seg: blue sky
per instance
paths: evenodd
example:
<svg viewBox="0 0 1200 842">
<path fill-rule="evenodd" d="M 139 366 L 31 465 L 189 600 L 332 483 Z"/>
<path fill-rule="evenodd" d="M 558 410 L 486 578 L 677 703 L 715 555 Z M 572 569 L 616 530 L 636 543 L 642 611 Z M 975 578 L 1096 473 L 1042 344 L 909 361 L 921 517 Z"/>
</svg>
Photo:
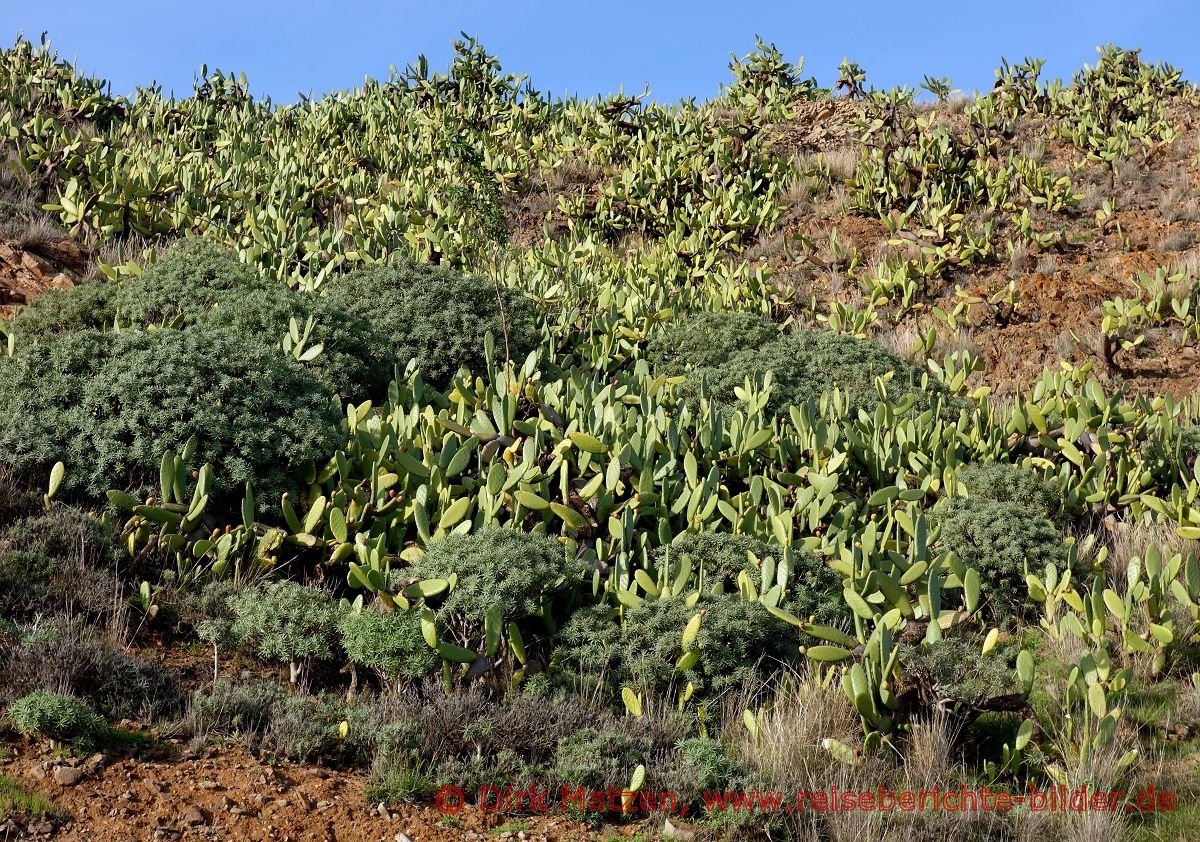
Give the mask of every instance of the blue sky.
<svg viewBox="0 0 1200 842">
<path fill-rule="evenodd" d="M 651 2 L 549 2 L 544 0 L 407 2 L 212 0 L 108 0 L 44 0 L 32 3 L 10 3 L 0 14 L 0 31 L 10 44 L 20 30 L 34 41 L 45 29 L 57 49 L 89 72 L 111 80 L 118 94 L 154 80 L 182 95 L 190 94 L 193 75 L 201 64 L 247 73 L 252 91 L 290 102 L 298 92 L 319 93 L 360 84 L 364 76 L 386 78 L 390 64 L 402 68 L 423 52 L 436 70 L 446 67 L 452 53 L 450 42 L 461 30 L 477 37 L 510 71 L 528 74 L 537 89 L 554 95 L 638 92 L 649 82 L 654 99 L 710 98 L 728 78 L 729 53 L 744 54 L 753 47 L 756 33 L 777 44 L 789 59 L 806 58 L 806 72 L 830 85 L 843 55 L 861 63 L 875 87 L 920 83 L 923 74 L 950 76 L 963 91 L 990 88 L 1000 58 L 1046 57 L 1046 74 L 1065 78 L 1095 57 L 1095 46 L 1108 42 L 1143 49 L 1143 59 L 1167 61 L 1200 79 L 1200 5 L 1192 0 L 1064 0 L 959 0 L 955 2 L 749 2 Z"/>
</svg>

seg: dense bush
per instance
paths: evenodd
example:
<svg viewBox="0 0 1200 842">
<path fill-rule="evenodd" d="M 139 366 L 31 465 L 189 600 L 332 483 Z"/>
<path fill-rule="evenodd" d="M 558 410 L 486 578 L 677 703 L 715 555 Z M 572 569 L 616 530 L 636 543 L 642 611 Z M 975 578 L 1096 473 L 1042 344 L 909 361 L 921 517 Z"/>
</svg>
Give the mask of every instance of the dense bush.
<svg viewBox="0 0 1200 842">
<path fill-rule="evenodd" d="M 385 338 L 378 334 L 366 319 L 309 294 L 293 290 L 282 283 L 239 291 L 219 299 L 210 307 L 193 313 L 188 320 L 199 328 L 228 331 L 244 339 L 274 346 L 284 339 L 293 318 L 302 335 L 311 317 L 314 326 L 304 348 L 322 347 L 321 354 L 304 364 L 347 400 L 358 403 L 368 398 L 378 400 L 385 396 L 397 363 L 396 357 Z"/>
<path fill-rule="evenodd" d="M 104 332 L 83 331 L 26 349 L 15 358 L 8 379 L 0 384 L 0 461 L 42 482 L 55 460 L 67 464 L 64 489 L 101 495 L 110 488 L 144 489 L 156 486 L 162 453 L 180 450 L 193 434 L 198 438 L 197 463 L 212 462 L 214 473 L 213 493 L 239 494 L 248 480 L 266 506 L 276 505 L 282 493 L 297 486 L 299 473 L 306 464 L 325 458 L 341 443 L 339 410 L 331 390 L 293 360 L 278 351 L 222 333 L 186 330 Z"/>
<path fill-rule="evenodd" d="M 557 657 L 565 674 L 578 680 L 589 695 L 599 688 L 607 689 L 609 698 L 616 698 L 625 686 L 654 696 L 681 690 L 690 682 L 694 687 L 696 704 L 711 703 L 724 693 L 765 681 L 782 666 L 798 658 L 798 639 L 796 630 L 771 614 L 760 603 L 745 600 L 739 595 L 707 592 L 692 606 L 683 598 L 647 600 L 637 607 L 624 609 L 623 623 L 616 610 L 604 604 L 577 610 L 559 632 Z M 700 651 L 700 660 L 693 669 L 679 675 L 674 667 L 681 654 L 681 634 L 688 622 L 700 609 L 706 611 L 694 647 Z"/>
<path fill-rule="evenodd" d="M 313 659 L 326 659 L 332 656 L 335 639 L 335 627 L 339 609 L 327 592 L 285 580 L 277 580 L 260 587 L 247 588 L 228 598 L 227 603 L 235 618 L 229 634 L 236 645 L 249 647 L 264 661 L 292 664 L 292 681 L 297 680 L 299 663 Z"/>
<path fill-rule="evenodd" d="M 116 313 L 114 284 L 106 282 L 82 283 L 66 290 L 50 290 L 17 312 L 11 323 L 19 347 L 33 342 L 46 341 L 66 333 L 84 330 L 104 330 L 112 327 Z"/>
<path fill-rule="evenodd" d="M 256 271 L 239 261 L 235 255 L 212 242 L 201 239 L 185 239 L 176 243 L 133 280 L 120 285 L 113 298 L 117 314 L 122 324 L 140 326 L 171 323 L 180 318 L 187 323 L 212 306 L 235 295 L 242 295 L 256 289 L 265 289 L 280 283 L 260 276 Z"/>
<path fill-rule="evenodd" d="M 142 717 L 150 721 L 176 714 L 183 704 L 183 695 L 177 676 L 170 670 L 156 663 L 135 656 L 76 619 L 45 621 L 20 635 L 4 667 L 6 681 L 0 684 L 0 700 L 9 700 L 20 695 L 39 690 L 67 693 L 85 700 L 98 710 L 113 719 Z"/>
<path fill-rule="evenodd" d="M 963 465 L 957 472 L 957 478 L 967 489 L 969 496 L 982 498 L 1000 502 L 1021 504 L 1038 514 L 1060 523 L 1066 516 L 1063 493 L 1054 481 L 1044 478 L 1022 467 L 1006 463 Z"/>
<path fill-rule="evenodd" d="M 700 313 L 672 320 L 648 342 L 645 355 L 652 368 L 678 374 L 696 366 L 719 366 L 743 350 L 757 348 L 770 341 L 780 338 L 777 327 L 758 314 L 746 311 L 718 311 Z"/>
<path fill-rule="evenodd" d="M 538 313 L 533 303 L 523 295 L 508 289 L 498 290 L 491 281 L 450 270 L 401 261 L 393 264 L 369 267 L 329 279 L 320 289 L 333 306 L 371 321 L 402 366 L 411 358 L 418 359 L 423 379 L 438 386 L 448 383 L 462 365 L 479 374 L 487 363 L 503 362 L 505 323 L 512 358 L 519 363 L 537 346 L 540 335 Z M 496 359 L 485 361 L 483 336 L 490 331 L 494 336 Z M 503 303 L 503 319 L 497 295 Z"/>
<path fill-rule="evenodd" d="M 441 665 L 441 659 L 428 645 L 422 635 L 419 617 L 416 611 L 402 611 L 388 612 L 371 607 L 361 610 L 346 611 L 338 620 L 337 627 L 343 647 L 352 663 L 376 670 L 391 682 L 400 679 L 418 679 L 431 673 Z"/>
<path fill-rule="evenodd" d="M 773 372 L 774 384 L 768 410 L 774 413 L 785 412 L 788 406 L 817 401 L 836 386 L 848 397 L 850 417 L 856 416 L 860 409 L 871 411 L 880 402 L 875 379 L 890 374 L 889 398 L 897 403 L 911 396 L 918 411 L 929 408 L 934 397 L 941 397 L 944 411 L 956 415 L 960 404 L 943 386 L 931 377 L 925 386 L 921 369 L 870 341 L 843 334 L 802 330 L 788 336 L 739 351 L 724 362 L 696 367 L 688 376 L 679 394 L 686 399 L 696 398 L 703 387 L 711 398 L 722 404 L 733 405 L 738 401 L 735 391 L 749 377 L 761 380 L 769 370 Z"/>
<path fill-rule="evenodd" d="M 681 806 L 686 804 L 690 808 L 703 807 L 705 793 L 720 791 L 760 791 L 766 788 L 763 779 L 730 755 L 722 741 L 706 737 L 694 737 L 682 741 L 676 745 L 673 761 L 662 777 L 668 781 Z M 709 818 L 721 823 L 739 824 L 756 821 L 756 816 L 741 814 L 736 809 L 717 813 Z"/>
<path fill-rule="evenodd" d="M 995 622 L 1008 622 L 1019 616 L 1026 597 L 1025 575 L 1027 570 L 1040 575 L 1048 563 L 1062 568 L 1065 564 L 1065 549 L 1058 531 L 1050 521 L 1020 504 L 1000 502 L 983 498 L 969 497 L 942 500 L 934 509 L 935 521 L 939 525 L 942 546 L 956 554 L 966 565 L 977 569 L 981 579 L 984 609 Z"/>
<path fill-rule="evenodd" d="M 37 615 L 63 612 L 84 614 L 99 619 L 112 612 L 121 598 L 121 592 L 113 571 L 117 554 L 101 521 L 75 509 L 59 507 L 40 515 L 22 518 L 0 529 L 0 615 L 27 621 Z"/>
<path fill-rule="evenodd" d="M 761 569 L 749 558 L 752 553 L 760 562 L 770 556 L 778 563 L 782 558 L 783 547 L 747 536 L 712 532 L 685 532 L 677 536 L 670 544 L 655 549 L 652 559 L 656 567 L 668 563 L 673 575 L 684 555 L 693 557 L 693 573 L 705 572 L 706 587 L 719 582 L 728 590 L 736 590 L 738 574 L 743 570 L 747 571 L 756 587 L 761 587 Z M 792 551 L 792 570 L 783 607 L 798 617 L 815 616 L 820 623 L 833 623 L 849 616 L 842 597 L 842 578 L 814 553 L 796 547 Z"/>
<path fill-rule="evenodd" d="M 986 655 L 982 654 L 982 639 L 977 636 L 946 636 L 936 644 L 915 646 L 901 643 L 900 661 L 904 674 L 903 683 L 906 688 L 916 689 L 919 695 L 931 701 L 951 699 L 971 705 L 1013 692 L 1015 688 L 1014 671 L 1006 656 L 1006 649 L 997 649 Z"/>
<path fill-rule="evenodd" d="M 11 703 L 7 713 L 17 730 L 23 734 L 40 736 L 57 742 L 68 743 L 85 750 L 93 749 L 106 731 L 106 725 L 103 719 L 83 702 L 73 696 L 39 690 L 22 697 Z"/>
<path fill-rule="evenodd" d="M 420 579 L 457 577 L 457 584 L 440 605 L 442 610 L 475 621 L 482 621 L 491 606 L 499 606 L 504 617 L 511 619 L 530 616 L 537 612 L 546 597 L 574 585 L 578 578 L 578 566 L 567 558 L 564 546 L 556 540 L 545 536 L 496 527 L 489 527 L 469 535 L 453 535 L 430 544 L 423 556 L 412 563 L 409 572 Z"/>
</svg>

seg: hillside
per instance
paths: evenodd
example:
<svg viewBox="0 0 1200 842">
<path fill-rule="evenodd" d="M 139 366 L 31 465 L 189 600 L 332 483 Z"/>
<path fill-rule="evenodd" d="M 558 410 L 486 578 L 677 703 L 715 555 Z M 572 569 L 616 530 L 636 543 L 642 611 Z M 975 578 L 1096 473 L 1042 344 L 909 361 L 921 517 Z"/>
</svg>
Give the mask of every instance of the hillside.
<svg viewBox="0 0 1200 842">
<path fill-rule="evenodd" d="M 966 98 L 943 79 L 881 92 L 849 61 L 827 91 L 768 43 L 730 65 L 731 80 L 714 100 L 663 105 L 638 97 L 551 100 L 469 40 L 444 74 L 419 61 L 381 82 L 284 106 L 253 96 L 246 78 L 204 67 L 183 100 L 150 86 L 121 98 L 40 46 L 21 40 L 0 54 L 0 330 L 0 645 L 11 762 L 0 771 L 10 833 L 298 834 L 298 838 L 453 838 L 468 833 L 556 838 L 673 834 L 673 838 L 1186 839 L 1195 835 L 1200 701 L 1200 400 L 1200 93 L 1179 71 L 1109 45 L 1069 82 L 1043 79 L 1039 60 L 1000 64 L 992 91 Z M 989 788 L 1010 798 L 1059 785 L 1113 805 L 1081 812 L 896 810 L 719 809 L 712 792 L 822 792 L 841 790 L 912 792 Z M 451 785 L 473 802 L 483 786 L 546 787 L 554 818 L 525 807 L 439 818 L 429 799 Z M 573 808 L 560 786 L 633 792 L 623 804 Z M 96 815 L 125 783 L 148 780 L 145 809 Z M 680 831 L 647 796 L 668 790 L 688 809 Z M 274 805 L 244 806 L 277 768 L 284 779 Z M 1153 785 L 1173 801 L 1147 810 L 1136 795 Z"/>
</svg>

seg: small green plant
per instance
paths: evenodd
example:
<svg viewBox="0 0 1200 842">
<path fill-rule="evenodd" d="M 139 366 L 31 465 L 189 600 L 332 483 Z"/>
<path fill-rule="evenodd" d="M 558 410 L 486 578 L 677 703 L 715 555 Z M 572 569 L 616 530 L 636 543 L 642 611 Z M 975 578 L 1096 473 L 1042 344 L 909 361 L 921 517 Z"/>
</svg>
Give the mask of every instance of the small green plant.
<svg viewBox="0 0 1200 842">
<path fill-rule="evenodd" d="M 9 704 L 8 715 L 16 728 L 22 734 L 39 736 L 50 740 L 52 745 L 68 744 L 85 751 L 93 749 L 103 737 L 107 729 L 106 723 L 98 714 L 82 701 L 72 696 L 41 690 L 37 690 Z"/>
<path fill-rule="evenodd" d="M 43 797 L 29 792 L 14 779 L 5 775 L 0 775 L 0 816 L 9 817 L 25 815 L 36 821 L 65 819 L 68 815 L 51 801 Z"/>
<path fill-rule="evenodd" d="M 352 663 L 375 670 L 388 682 L 419 679 L 430 674 L 440 666 L 441 660 L 424 639 L 418 613 L 406 611 L 385 611 L 377 604 L 370 607 L 345 611 L 336 624 L 343 647 Z"/>
<path fill-rule="evenodd" d="M 297 684 L 306 664 L 314 659 L 328 659 L 333 655 L 335 625 L 339 609 L 327 592 L 280 579 L 260 587 L 248 588 L 228 598 L 227 603 L 235 618 L 229 634 L 237 644 L 249 646 L 262 660 L 289 664 L 290 683 Z"/>
<path fill-rule="evenodd" d="M 1006 463 L 996 463 L 984 464 L 974 463 L 963 466 L 956 473 L 956 478 L 966 489 L 969 496 L 992 500 L 999 502 L 1024 505 L 1032 511 L 1057 523 L 1065 522 L 1068 512 L 1068 503 L 1057 482 L 1040 476 L 1023 467 Z"/>
</svg>

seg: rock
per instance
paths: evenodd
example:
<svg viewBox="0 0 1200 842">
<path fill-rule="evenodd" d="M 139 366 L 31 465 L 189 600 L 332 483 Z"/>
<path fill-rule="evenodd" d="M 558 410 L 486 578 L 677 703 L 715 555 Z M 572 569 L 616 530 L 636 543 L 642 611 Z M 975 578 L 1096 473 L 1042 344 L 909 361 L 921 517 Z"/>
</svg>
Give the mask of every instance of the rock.
<svg viewBox="0 0 1200 842">
<path fill-rule="evenodd" d="M 105 754 L 101 752 L 95 754 L 84 763 L 83 768 L 91 775 L 97 775 L 105 769 L 109 762 L 110 758 Z"/>
<path fill-rule="evenodd" d="M 199 808 L 193 805 L 188 807 L 184 812 L 180 820 L 185 824 L 192 827 L 203 825 L 206 821 L 206 817 L 203 811 Z"/>
<path fill-rule="evenodd" d="M 79 783 L 86 776 L 84 770 L 79 768 L 68 766 L 56 766 L 53 773 L 54 779 L 60 786 L 67 787 L 73 786 Z"/>
<path fill-rule="evenodd" d="M 403 832 L 398 832 L 394 838 L 394 842 L 412 842 L 411 838 Z"/>
</svg>

